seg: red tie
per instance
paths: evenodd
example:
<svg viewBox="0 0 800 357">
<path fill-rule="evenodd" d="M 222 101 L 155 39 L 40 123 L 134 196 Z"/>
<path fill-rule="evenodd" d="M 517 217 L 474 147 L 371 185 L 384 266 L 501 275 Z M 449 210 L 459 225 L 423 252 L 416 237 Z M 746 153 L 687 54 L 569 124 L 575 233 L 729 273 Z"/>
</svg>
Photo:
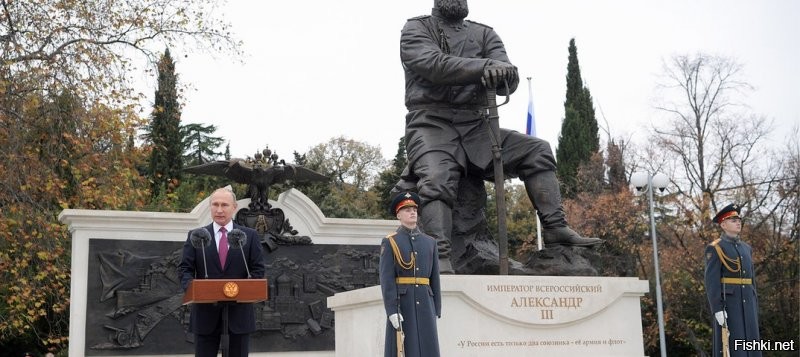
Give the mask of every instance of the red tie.
<svg viewBox="0 0 800 357">
<path fill-rule="evenodd" d="M 220 262 L 224 271 L 226 259 L 228 254 L 228 242 L 227 235 L 225 227 L 221 227 L 219 231 L 221 232 L 221 236 L 219 248 L 219 252 Z"/>
</svg>

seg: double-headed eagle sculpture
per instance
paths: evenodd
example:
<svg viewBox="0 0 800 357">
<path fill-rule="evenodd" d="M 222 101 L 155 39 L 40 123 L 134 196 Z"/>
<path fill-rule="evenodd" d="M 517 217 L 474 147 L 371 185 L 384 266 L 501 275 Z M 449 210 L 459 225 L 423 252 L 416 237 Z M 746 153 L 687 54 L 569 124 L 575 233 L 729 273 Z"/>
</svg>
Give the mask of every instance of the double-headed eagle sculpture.
<svg viewBox="0 0 800 357">
<path fill-rule="evenodd" d="M 284 182 L 288 180 L 296 182 L 318 182 L 327 181 L 328 177 L 301 166 L 286 164 L 284 160 L 278 160 L 277 154 L 273 153 L 268 149 L 264 149 L 261 153 L 256 153 L 253 158 L 224 160 L 216 161 L 190 167 L 183 169 L 189 173 L 222 176 L 239 183 L 248 184 L 248 195 L 251 200 L 250 208 L 254 210 L 265 210 L 271 207 L 268 202 L 269 189 L 272 184 Z"/>
</svg>

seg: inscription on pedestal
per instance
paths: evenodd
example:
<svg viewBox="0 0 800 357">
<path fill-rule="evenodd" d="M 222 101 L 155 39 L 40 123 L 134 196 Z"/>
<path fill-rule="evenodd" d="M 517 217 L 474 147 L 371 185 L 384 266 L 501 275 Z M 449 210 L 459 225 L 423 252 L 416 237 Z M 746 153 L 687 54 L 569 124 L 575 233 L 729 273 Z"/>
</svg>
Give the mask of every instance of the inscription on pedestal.
<svg viewBox="0 0 800 357">
<path fill-rule="evenodd" d="M 476 352 L 483 351 L 483 352 L 500 350 L 512 353 L 533 353 L 544 348 L 551 348 L 555 347 L 568 348 L 574 351 L 579 351 L 586 352 L 591 354 L 592 348 L 601 346 L 614 348 L 614 346 L 620 346 L 629 343 L 625 338 L 571 339 L 532 338 L 517 340 L 509 339 L 487 340 L 462 340 L 458 342 L 456 347 L 461 350 Z"/>
<path fill-rule="evenodd" d="M 586 302 L 602 294 L 603 286 L 599 284 L 587 285 L 518 285 L 488 284 L 486 288 L 487 295 L 494 296 L 496 300 L 490 296 L 490 300 L 505 303 L 512 309 L 524 311 L 525 316 L 532 319 L 534 323 L 559 323 L 568 322 L 575 314 L 564 314 L 564 312 L 577 312 L 584 308 Z M 530 311 L 535 312 L 530 315 Z"/>
<path fill-rule="evenodd" d="M 609 305 L 623 293 L 616 285 L 608 285 L 604 280 L 588 277 L 575 277 L 568 281 L 557 277 L 538 277 L 533 283 L 523 284 L 512 284 L 496 282 L 480 284 L 463 284 L 465 298 L 471 300 L 482 308 L 506 319 L 520 323 L 539 325 L 555 325 L 569 323 L 588 317 Z M 461 277 L 456 275 L 455 280 L 460 281 Z"/>
</svg>

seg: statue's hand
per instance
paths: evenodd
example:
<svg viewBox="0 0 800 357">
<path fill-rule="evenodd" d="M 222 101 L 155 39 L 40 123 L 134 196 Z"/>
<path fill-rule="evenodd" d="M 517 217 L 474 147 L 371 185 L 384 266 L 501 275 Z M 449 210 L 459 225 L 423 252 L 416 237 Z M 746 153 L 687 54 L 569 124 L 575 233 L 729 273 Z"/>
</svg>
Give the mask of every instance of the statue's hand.
<svg viewBox="0 0 800 357">
<path fill-rule="evenodd" d="M 518 71 L 516 66 L 500 61 L 490 61 L 484 68 L 484 72 L 480 82 L 487 88 L 501 89 L 507 84 L 515 83 L 518 79 Z"/>
</svg>

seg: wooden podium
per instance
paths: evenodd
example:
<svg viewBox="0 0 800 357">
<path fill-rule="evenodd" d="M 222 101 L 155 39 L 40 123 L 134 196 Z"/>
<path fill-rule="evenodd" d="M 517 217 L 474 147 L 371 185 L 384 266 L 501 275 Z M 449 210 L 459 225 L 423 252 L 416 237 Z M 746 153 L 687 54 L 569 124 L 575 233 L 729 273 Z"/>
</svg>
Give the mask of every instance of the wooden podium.
<svg viewBox="0 0 800 357">
<path fill-rule="evenodd" d="M 193 279 L 189 284 L 183 298 L 183 305 L 192 304 L 197 304 L 222 303 L 224 311 L 222 317 L 223 322 L 221 338 L 222 356 L 229 357 L 229 325 L 228 310 L 230 305 L 236 303 L 254 303 L 267 300 L 267 279 Z"/>
<path fill-rule="evenodd" d="M 267 279 L 195 279 L 190 282 L 183 299 L 183 304 L 202 303 L 232 302 L 243 303 L 253 303 L 267 300 L 268 293 L 267 283 Z"/>
</svg>

